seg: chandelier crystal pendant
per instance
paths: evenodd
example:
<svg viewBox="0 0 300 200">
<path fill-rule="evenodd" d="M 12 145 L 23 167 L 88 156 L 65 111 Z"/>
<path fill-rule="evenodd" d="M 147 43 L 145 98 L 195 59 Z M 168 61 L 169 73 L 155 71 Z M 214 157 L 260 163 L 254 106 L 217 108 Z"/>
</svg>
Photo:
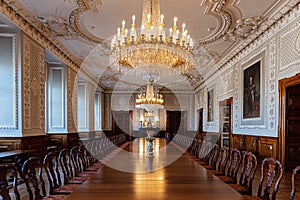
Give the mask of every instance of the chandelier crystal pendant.
<svg viewBox="0 0 300 200">
<path fill-rule="evenodd" d="M 117 29 L 117 33 L 111 41 L 111 48 L 110 67 L 116 71 L 122 73 L 138 67 L 167 67 L 177 73 L 182 74 L 194 67 L 194 61 L 192 52 L 194 44 L 193 40 L 186 29 L 186 25 L 183 23 L 181 32 L 177 27 L 177 17 L 174 17 L 174 22 L 172 27 L 166 30 L 164 23 L 164 15 L 160 15 L 159 0 L 144 0 L 143 9 L 142 25 L 139 31 L 137 30 L 135 20 L 135 15 L 132 16 L 132 22 L 130 30 L 125 28 L 125 20 L 122 21 L 122 27 Z"/>
<path fill-rule="evenodd" d="M 150 79 L 147 85 L 146 93 L 143 93 L 139 94 L 136 100 L 136 108 L 144 109 L 148 112 L 152 112 L 155 110 L 164 108 L 163 104 L 164 102 L 163 97 L 162 95 L 157 93 L 155 96 L 153 84 L 153 79 Z"/>
</svg>

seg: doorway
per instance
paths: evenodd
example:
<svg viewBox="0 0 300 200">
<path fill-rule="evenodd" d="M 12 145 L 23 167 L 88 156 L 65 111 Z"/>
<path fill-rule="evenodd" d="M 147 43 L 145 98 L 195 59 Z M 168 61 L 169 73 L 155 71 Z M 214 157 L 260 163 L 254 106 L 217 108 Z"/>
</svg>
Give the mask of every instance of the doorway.
<svg viewBox="0 0 300 200">
<path fill-rule="evenodd" d="M 297 74 L 296 76 L 284 79 L 279 81 L 279 103 L 280 101 L 279 108 L 279 160 L 283 163 L 285 163 L 285 167 L 291 169 L 299 165 L 300 155 L 300 74 Z"/>
<path fill-rule="evenodd" d="M 112 111 L 112 118 L 113 116 L 112 123 L 112 129 L 113 135 L 117 135 L 125 133 L 129 135 L 131 135 L 132 111 Z"/>
<path fill-rule="evenodd" d="M 293 168 L 299 165 L 300 155 L 300 84 L 290 86 L 286 88 L 286 130 L 285 134 L 286 142 L 286 167 Z"/>
<path fill-rule="evenodd" d="M 219 102 L 219 124 L 220 122 L 219 127 L 220 139 L 219 144 L 222 148 L 224 146 L 228 147 L 233 148 L 232 127 L 232 100 L 233 98 L 232 97 L 223 101 Z"/>
<path fill-rule="evenodd" d="M 197 131 L 198 135 L 202 135 L 203 133 L 203 108 L 202 108 L 198 110 L 198 127 Z"/>
<path fill-rule="evenodd" d="M 186 118 L 187 112 L 185 111 L 167 111 L 167 124 L 166 131 L 172 134 L 177 134 L 177 132 L 184 134 L 186 131 L 187 129 L 186 120 L 187 122 Z"/>
</svg>

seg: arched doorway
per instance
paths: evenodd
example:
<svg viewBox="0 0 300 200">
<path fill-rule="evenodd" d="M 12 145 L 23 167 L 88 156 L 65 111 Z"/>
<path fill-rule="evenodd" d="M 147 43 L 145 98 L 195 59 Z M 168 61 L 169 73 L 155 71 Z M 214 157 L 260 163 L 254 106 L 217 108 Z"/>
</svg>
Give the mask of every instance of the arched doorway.
<svg viewBox="0 0 300 200">
<path fill-rule="evenodd" d="M 283 79 L 279 81 L 279 158 L 282 163 L 285 163 L 285 168 L 293 168 L 299 164 L 300 156 L 300 74 L 296 74 L 298 75 L 292 77 Z"/>
</svg>

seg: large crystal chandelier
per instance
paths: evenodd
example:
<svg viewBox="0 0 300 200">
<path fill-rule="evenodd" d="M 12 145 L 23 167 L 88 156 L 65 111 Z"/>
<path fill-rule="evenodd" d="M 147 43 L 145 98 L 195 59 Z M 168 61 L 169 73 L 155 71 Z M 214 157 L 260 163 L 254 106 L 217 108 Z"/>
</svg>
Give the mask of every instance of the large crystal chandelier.
<svg viewBox="0 0 300 200">
<path fill-rule="evenodd" d="M 110 64 L 111 68 L 120 73 L 125 72 L 138 67 L 144 68 L 167 67 L 177 73 L 182 74 L 194 67 L 194 62 L 192 52 L 194 44 L 193 40 L 186 29 L 186 25 L 183 23 L 181 32 L 177 27 L 177 17 L 174 18 L 174 23 L 172 27 L 166 30 L 164 23 L 164 15 L 160 15 L 160 11 L 159 0 L 144 0 L 142 18 L 142 24 L 140 30 L 137 30 L 135 20 L 135 15 L 132 16 L 132 22 L 130 30 L 125 28 L 125 20 L 122 21 L 122 27 L 118 29 L 116 34 L 111 41 L 111 53 Z"/>
<path fill-rule="evenodd" d="M 146 93 L 143 93 L 139 94 L 136 100 L 136 108 L 144 109 L 149 112 L 151 112 L 157 109 L 162 109 L 163 107 L 164 100 L 162 95 L 157 93 L 156 95 L 154 92 L 153 79 L 150 79 L 147 85 Z"/>
</svg>

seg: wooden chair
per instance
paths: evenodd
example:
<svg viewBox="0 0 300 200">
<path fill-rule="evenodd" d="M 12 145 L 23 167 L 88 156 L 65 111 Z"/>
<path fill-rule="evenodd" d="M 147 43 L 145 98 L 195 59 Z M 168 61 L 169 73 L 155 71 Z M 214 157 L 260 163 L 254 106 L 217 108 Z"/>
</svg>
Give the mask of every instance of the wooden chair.
<svg viewBox="0 0 300 200">
<path fill-rule="evenodd" d="M 262 161 L 261 170 L 261 176 L 259 184 L 259 188 L 258 190 L 257 197 L 243 195 L 244 199 L 249 200 L 263 199 L 264 200 L 276 200 L 276 195 L 278 191 L 281 179 L 282 179 L 283 175 L 283 167 L 281 163 L 277 160 L 271 157 L 272 158 L 266 158 Z M 263 196 L 262 194 L 263 184 L 264 186 L 265 184 L 263 192 L 264 191 Z M 272 194 L 271 193 L 272 187 L 274 185 L 273 189 Z M 278 172 L 277 176 L 276 177 L 276 172 Z M 270 196 L 270 194 L 271 195 L 271 199 Z"/>
<path fill-rule="evenodd" d="M 81 171 L 90 171 L 94 172 L 99 170 L 100 166 L 92 165 L 93 163 L 94 165 L 94 159 L 90 152 L 89 152 L 85 146 L 86 145 L 80 145 L 77 154 L 78 152 L 78 160 L 81 167 Z"/>
<path fill-rule="evenodd" d="M 230 154 L 230 159 L 228 167 L 228 170 L 226 176 L 219 176 L 220 179 L 226 183 L 232 183 L 236 184 L 237 182 L 237 173 L 242 159 L 240 151 L 236 149 L 231 149 Z"/>
<path fill-rule="evenodd" d="M 255 155 L 251 152 L 244 152 L 243 157 L 242 164 L 242 168 L 239 181 L 239 184 L 228 184 L 232 187 L 237 191 L 242 194 L 245 195 L 252 195 L 252 185 L 255 173 L 257 169 L 257 159 Z"/>
<path fill-rule="evenodd" d="M 296 192 L 295 181 L 295 177 L 299 170 L 300 170 L 300 166 L 297 166 L 293 171 L 291 180 L 292 188 L 290 195 L 289 200 L 293 200 Z"/>
<path fill-rule="evenodd" d="M 14 199 L 19 200 L 20 200 L 20 194 L 17 188 L 17 179 L 18 177 L 17 168 L 10 164 L 1 164 L 0 167 L 0 196 L 1 196 L 3 200 L 10 200 L 12 199 L 9 193 L 9 189 L 12 187 L 14 191 Z M 9 175 L 13 175 L 13 179 L 12 186 L 10 183 L 9 185 L 8 176 Z M 12 178 L 11 176 L 9 177 Z"/>
<path fill-rule="evenodd" d="M 199 153 L 199 160 L 197 162 L 202 165 L 206 165 L 209 164 L 210 156 L 211 158 L 212 149 L 213 147 L 211 142 L 209 141 L 207 141 L 203 140 L 201 147 L 201 149 Z"/>
<path fill-rule="evenodd" d="M 73 171 L 73 168 L 71 163 L 70 152 L 68 149 L 64 149 L 60 151 L 58 156 L 58 160 L 60 164 L 63 175 L 63 183 L 66 184 L 81 184 L 89 178 L 87 177 L 75 177 L 75 171 Z"/>
<path fill-rule="evenodd" d="M 213 148 L 212 149 L 212 150 L 208 164 L 209 165 L 204 165 L 202 166 L 208 170 L 215 170 L 216 168 L 216 164 L 219 158 L 220 150 L 220 149 L 218 144 L 214 144 Z"/>
<path fill-rule="evenodd" d="M 78 177 L 89 177 L 95 173 L 94 171 L 84 171 L 84 166 L 83 162 L 84 162 L 82 157 L 83 157 L 81 153 L 79 151 L 79 146 L 74 146 L 70 151 L 71 163 L 73 167 L 75 172 L 75 176 Z"/>
<path fill-rule="evenodd" d="M 29 200 L 42 200 L 40 199 L 47 200 L 56 200 L 65 199 L 67 195 L 52 195 L 46 196 L 45 181 L 44 183 L 42 171 L 43 167 L 43 164 L 41 159 L 37 157 L 31 157 L 25 161 L 21 169 L 21 176 L 25 182 L 26 188 L 29 195 Z M 34 194 L 33 192 L 32 188 L 33 190 L 34 188 Z"/>
<path fill-rule="evenodd" d="M 230 153 L 229 152 L 229 148 L 224 146 L 223 146 L 220 151 L 219 158 L 216 165 L 216 169 L 214 170 L 210 170 L 208 171 L 214 174 L 214 175 L 219 176 L 225 175 L 226 166 L 229 158 Z"/>
<path fill-rule="evenodd" d="M 49 152 L 44 158 L 43 165 L 46 172 L 47 177 L 49 186 L 49 191 L 50 195 L 55 194 L 69 194 L 80 186 L 81 185 L 75 184 L 66 184 L 62 185 L 62 182 L 60 177 L 60 173 L 58 167 L 58 162 L 57 153 L 55 152 Z"/>
</svg>

